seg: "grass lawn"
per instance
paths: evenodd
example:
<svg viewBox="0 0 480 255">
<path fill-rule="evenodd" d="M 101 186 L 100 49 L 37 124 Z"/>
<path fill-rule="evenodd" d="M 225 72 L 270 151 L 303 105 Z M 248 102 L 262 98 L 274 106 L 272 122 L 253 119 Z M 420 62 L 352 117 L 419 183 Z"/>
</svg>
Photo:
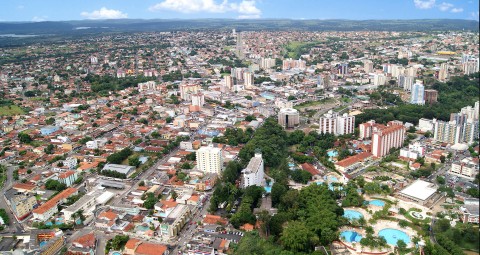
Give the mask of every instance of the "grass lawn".
<svg viewBox="0 0 480 255">
<path fill-rule="evenodd" d="M 4 106 L 0 107 L 0 116 L 8 116 L 21 115 L 26 113 L 18 106 L 14 105 L 9 105 L 11 106 Z"/>
<path fill-rule="evenodd" d="M 334 103 L 336 100 L 332 98 L 328 98 L 317 101 L 313 101 L 305 102 L 295 106 L 293 107 L 296 109 L 304 108 L 314 106 L 323 104 Z"/>
</svg>

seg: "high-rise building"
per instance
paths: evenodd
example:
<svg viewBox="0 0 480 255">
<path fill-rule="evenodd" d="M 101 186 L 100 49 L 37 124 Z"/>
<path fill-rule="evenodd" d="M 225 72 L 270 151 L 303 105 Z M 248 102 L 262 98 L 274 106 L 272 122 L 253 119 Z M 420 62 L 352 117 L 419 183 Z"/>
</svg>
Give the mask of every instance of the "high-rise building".
<svg viewBox="0 0 480 255">
<path fill-rule="evenodd" d="M 475 101 L 474 107 L 468 106 L 462 108 L 460 112 L 463 114 L 467 115 L 467 117 L 468 119 L 477 120 L 479 119 L 480 103 L 478 100 L 476 103 Z"/>
<path fill-rule="evenodd" d="M 370 60 L 365 60 L 364 63 L 364 69 L 365 73 L 372 73 L 374 70 L 374 66 L 372 61 Z"/>
<path fill-rule="evenodd" d="M 442 63 L 440 67 L 439 73 L 438 75 L 438 79 L 441 81 L 446 81 L 448 78 L 448 67 L 447 63 Z"/>
<path fill-rule="evenodd" d="M 196 93 L 191 95 L 192 105 L 197 106 L 198 106 L 202 107 L 205 103 L 205 98 L 203 93 Z"/>
<path fill-rule="evenodd" d="M 200 89 L 200 85 L 196 84 L 182 84 L 179 86 L 180 90 L 180 95 L 183 100 L 191 101 L 191 95 L 194 94 L 198 93 L 198 92 Z"/>
<path fill-rule="evenodd" d="M 264 162 L 262 158 L 262 154 L 257 150 L 255 153 L 254 157 L 251 158 L 246 168 L 242 170 L 242 187 L 245 188 L 256 185 L 257 186 L 261 187 L 263 183 L 264 179 Z"/>
<path fill-rule="evenodd" d="M 343 75 L 349 74 L 348 73 L 348 63 L 341 63 L 343 64 L 339 64 L 337 68 L 338 70 L 338 74 Z"/>
<path fill-rule="evenodd" d="M 336 135 L 341 135 L 354 133 L 355 118 L 354 116 L 350 116 L 346 113 L 341 116 L 331 110 L 326 114 L 321 117 L 320 116 L 318 133 L 330 133 Z"/>
<path fill-rule="evenodd" d="M 306 69 L 306 61 L 300 59 L 298 60 L 294 60 L 290 58 L 283 60 L 283 62 L 282 69 L 285 70 L 295 69 L 304 70 Z"/>
<path fill-rule="evenodd" d="M 232 90 L 234 83 L 233 77 L 229 75 L 225 75 L 227 76 L 224 76 L 225 86 L 228 90 L 228 91 L 232 91 Z"/>
<path fill-rule="evenodd" d="M 426 104 L 432 104 L 437 102 L 438 95 L 438 91 L 436 90 L 430 89 L 426 89 L 424 92 L 424 99 Z"/>
<path fill-rule="evenodd" d="M 292 128 L 296 126 L 300 123 L 299 114 L 299 113 L 296 109 L 290 108 L 284 108 L 279 111 L 278 118 L 278 124 L 285 128 Z"/>
<path fill-rule="evenodd" d="M 417 68 L 413 67 L 408 67 L 405 71 L 405 75 L 407 76 L 416 77 L 417 75 Z"/>
<path fill-rule="evenodd" d="M 479 72 L 479 59 L 477 58 L 472 58 L 471 60 L 466 62 L 462 64 L 463 71 L 465 75 L 469 75 L 474 73 Z"/>
<path fill-rule="evenodd" d="M 460 125 L 455 121 L 456 120 L 447 122 L 434 119 L 434 140 L 446 143 L 453 144 L 459 143 L 461 139 L 461 125 Z"/>
<path fill-rule="evenodd" d="M 392 67 L 392 77 L 398 78 L 399 75 L 404 75 L 405 69 L 403 66 L 400 66 L 396 65 Z"/>
<path fill-rule="evenodd" d="M 375 74 L 374 77 L 373 81 L 374 85 L 380 86 L 385 85 L 386 81 L 386 79 L 385 75 L 381 74 Z"/>
<path fill-rule="evenodd" d="M 219 175 L 222 173 L 223 161 L 223 157 L 221 148 L 213 147 L 213 144 L 208 146 L 204 146 L 197 150 L 196 154 L 197 166 L 199 171 L 206 173 L 214 173 Z"/>
<path fill-rule="evenodd" d="M 243 75 L 244 85 L 246 89 L 248 89 L 252 87 L 254 83 L 254 76 L 253 74 L 249 72 L 245 72 Z"/>
<path fill-rule="evenodd" d="M 405 134 L 406 128 L 404 127 L 402 122 L 398 121 L 390 121 L 385 128 L 378 129 L 372 133 L 372 152 L 373 156 L 378 157 L 383 157 L 389 153 L 390 149 L 395 148 L 400 148 L 403 144 L 405 138 Z"/>
<path fill-rule="evenodd" d="M 259 63 L 259 67 L 262 69 L 269 69 L 275 66 L 276 62 L 275 59 L 271 58 L 261 58 Z"/>
<path fill-rule="evenodd" d="M 398 83 L 399 87 L 401 87 L 406 91 L 411 91 L 412 87 L 414 83 L 414 77 L 412 76 L 399 75 L 398 78 Z"/>
<path fill-rule="evenodd" d="M 413 104 L 425 105 L 424 94 L 424 88 L 423 84 L 420 81 L 416 80 L 418 81 L 413 85 L 411 94 L 411 98 L 410 103 Z"/>
</svg>

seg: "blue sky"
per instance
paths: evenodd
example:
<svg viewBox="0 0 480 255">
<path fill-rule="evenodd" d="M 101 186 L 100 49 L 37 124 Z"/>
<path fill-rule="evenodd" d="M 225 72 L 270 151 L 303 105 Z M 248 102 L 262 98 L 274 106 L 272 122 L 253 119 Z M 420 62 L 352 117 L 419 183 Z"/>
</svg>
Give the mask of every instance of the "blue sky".
<svg viewBox="0 0 480 255">
<path fill-rule="evenodd" d="M 180 19 L 199 18 L 279 18 L 302 19 L 351 19 L 355 20 L 372 19 L 409 19 L 438 18 L 479 20 L 479 0 L 342 0 L 204 0 L 2 0 L 0 6 L 0 21 L 46 21 L 96 19 L 136 18 L 149 19 L 167 19 L 176 18 Z"/>
</svg>

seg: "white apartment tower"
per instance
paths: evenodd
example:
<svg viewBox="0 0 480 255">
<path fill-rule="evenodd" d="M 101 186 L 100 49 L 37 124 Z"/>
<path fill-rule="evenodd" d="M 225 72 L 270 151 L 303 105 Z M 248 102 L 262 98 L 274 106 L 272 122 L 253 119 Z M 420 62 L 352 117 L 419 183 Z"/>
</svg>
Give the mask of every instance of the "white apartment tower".
<svg viewBox="0 0 480 255">
<path fill-rule="evenodd" d="M 196 154 L 197 166 L 199 171 L 206 173 L 214 173 L 220 175 L 222 171 L 223 163 L 222 149 L 213 146 L 212 144 L 208 146 L 204 146 L 197 150 Z"/>
<path fill-rule="evenodd" d="M 253 74 L 249 72 L 245 72 L 243 75 L 244 85 L 246 89 L 248 89 L 252 87 L 254 83 L 254 76 Z"/>
<path fill-rule="evenodd" d="M 255 153 L 254 157 L 252 157 L 250 161 L 246 168 L 242 170 L 242 187 L 245 188 L 255 185 L 258 186 L 262 186 L 264 178 L 264 162 L 262 158 L 262 154 L 257 150 Z"/>
<path fill-rule="evenodd" d="M 417 82 L 413 85 L 411 94 L 411 98 L 410 103 L 413 104 L 423 105 L 425 104 L 424 95 L 424 87 L 420 80 L 419 82 L 417 79 Z"/>
<path fill-rule="evenodd" d="M 321 117 L 319 121 L 319 128 L 318 133 L 331 133 L 335 135 L 342 135 L 347 134 L 354 133 L 355 116 L 350 116 L 346 113 L 341 116 L 331 110 L 328 113 Z"/>
</svg>

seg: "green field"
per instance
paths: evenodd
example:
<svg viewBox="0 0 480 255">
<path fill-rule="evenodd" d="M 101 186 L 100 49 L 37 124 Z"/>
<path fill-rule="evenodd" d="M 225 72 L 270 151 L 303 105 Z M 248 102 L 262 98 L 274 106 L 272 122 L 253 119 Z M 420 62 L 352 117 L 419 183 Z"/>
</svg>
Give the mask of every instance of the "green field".
<svg viewBox="0 0 480 255">
<path fill-rule="evenodd" d="M 25 113 L 19 106 L 13 105 L 9 105 L 11 106 L 1 106 L 0 109 L 0 116 L 8 116 L 21 115 Z"/>
<path fill-rule="evenodd" d="M 293 108 L 298 110 L 298 109 L 315 106 L 324 104 L 333 103 L 336 101 L 335 99 L 331 98 L 327 98 L 317 101 L 310 101 L 299 104 L 293 107 Z"/>
</svg>

